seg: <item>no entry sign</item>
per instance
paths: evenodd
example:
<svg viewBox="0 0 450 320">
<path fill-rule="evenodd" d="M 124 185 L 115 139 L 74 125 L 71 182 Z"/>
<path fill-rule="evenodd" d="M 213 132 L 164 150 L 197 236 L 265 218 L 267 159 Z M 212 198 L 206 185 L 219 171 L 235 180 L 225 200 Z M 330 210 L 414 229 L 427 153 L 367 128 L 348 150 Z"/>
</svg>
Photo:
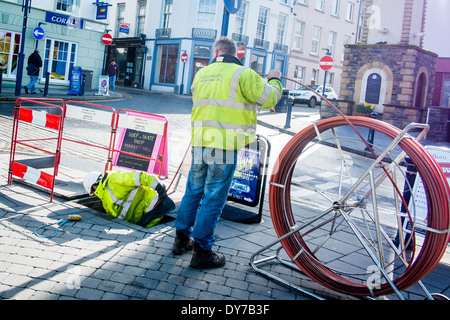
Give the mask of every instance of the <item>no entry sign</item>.
<svg viewBox="0 0 450 320">
<path fill-rule="evenodd" d="M 330 56 L 325 56 L 320 59 L 320 63 L 319 64 L 321 69 L 327 71 L 331 69 L 334 65 L 334 61 L 332 57 Z"/>
<path fill-rule="evenodd" d="M 237 50 L 237 56 L 240 60 L 241 59 L 244 57 L 245 53 L 245 48 L 242 44 Z"/>
<path fill-rule="evenodd" d="M 183 53 L 182 53 L 181 57 L 181 61 L 184 63 L 187 61 L 188 57 L 187 53 L 185 52 Z"/>
<path fill-rule="evenodd" d="M 107 33 L 105 35 L 104 33 L 101 39 L 102 43 L 105 45 L 109 45 L 111 44 L 113 39 L 111 35 Z"/>
</svg>

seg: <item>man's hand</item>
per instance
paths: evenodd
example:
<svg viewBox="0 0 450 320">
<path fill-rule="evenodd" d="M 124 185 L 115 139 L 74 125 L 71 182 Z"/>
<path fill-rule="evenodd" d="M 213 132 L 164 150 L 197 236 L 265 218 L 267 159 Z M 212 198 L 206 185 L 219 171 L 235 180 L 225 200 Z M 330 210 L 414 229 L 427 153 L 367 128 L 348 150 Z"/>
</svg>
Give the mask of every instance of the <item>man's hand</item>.
<svg viewBox="0 0 450 320">
<path fill-rule="evenodd" d="M 281 71 L 277 70 L 273 69 L 275 70 L 270 70 L 267 75 L 267 79 L 276 78 L 281 79 L 282 73 L 281 75 Z"/>
</svg>

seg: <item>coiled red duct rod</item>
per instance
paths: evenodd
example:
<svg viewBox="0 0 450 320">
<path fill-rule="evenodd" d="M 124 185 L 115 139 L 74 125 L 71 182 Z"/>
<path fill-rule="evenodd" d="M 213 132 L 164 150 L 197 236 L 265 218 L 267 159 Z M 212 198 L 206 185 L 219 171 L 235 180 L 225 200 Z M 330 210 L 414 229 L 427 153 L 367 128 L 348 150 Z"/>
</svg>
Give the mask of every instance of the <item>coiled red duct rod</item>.
<svg viewBox="0 0 450 320">
<path fill-rule="evenodd" d="M 443 232 L 435 232 L 427 231 L 422 248 L 414 262 L 408 265 L 403 273 L 392 281 L 398 290 L 403 290 L 416 283 L 435 268 L 445 251 L 449 240 L 450 216 L 450 208 L 449 201 L 450 189 L 442 169 L 428 151 L 413 138 L 407 137 L 400 141 L 399 145 L 407 154 L 416 167 L 422 179 L 428 203 L 428 227 Z M 317 134 L 314 125 L 310 125 L 295 135 L 282 150 L 273 168 L 277 168 L 271 176 L 269 188 L 269 204 L 272 221 L 278 237 L 282 236 L 290 231 L 295 222 L 290 203 L 290 185 L 292 173 L 290 169 L 307 144 L 315 138 Z M 393 293 L 394 289 L 387 283 L 371 291 L 366 285 L 348 280 L 335 273 L 323 265 L 319 261 L 309 249 L 300 234 L 296 233 L 282 241 L 282 246 L 292 260 L 302 249 L 307 250 L 298 256 L 294 262 L 307 276 L 329 289 L 353 296 L 387 295 Z M 345 116 L 323 96 L 322 99 L 335 109 L 342 116 L 319 121 L 315 124 L 319 132 L 323 132 L 329 129 L 349 124 L 367 145 L 367 143 L 354 126 L 360 126 L 373 129 L 393 139 L 399 134 L 401 130 L 384 122 L 369 118 Z M 288 78 L 284 78 L 294 82 L 298 82 Z M 282 189 L 278 185 L 285 185 Z"/>
</svg>

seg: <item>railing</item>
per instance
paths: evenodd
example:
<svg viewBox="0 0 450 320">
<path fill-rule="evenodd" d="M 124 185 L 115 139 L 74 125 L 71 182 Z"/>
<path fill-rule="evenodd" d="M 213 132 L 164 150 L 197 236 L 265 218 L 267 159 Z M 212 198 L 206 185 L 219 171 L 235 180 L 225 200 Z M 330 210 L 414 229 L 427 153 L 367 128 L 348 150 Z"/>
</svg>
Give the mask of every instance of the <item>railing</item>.
<svg viewBox="0 0 450 320">
<path fill-rule="evenodd" d="M 249 37 L 241 34 L 236 33 L 232 33 L 232 39 L 239 45 L 244 45 L 244 46 L 248 45 L 249 39 Z"/>
<path fill-rule="evenodd" d="M 195 38 L 214 39 L 216 39 L 217 34 L 217 30 L 212 29 L 200 28 L 193 28 L 192 31 L 192 37 Z"/>
<path fill-rule="evenodd" d="M 155 37 L 158 38 L 170 38 L 171 34 L 171 28 L 160 28 L 155 30 Z"/>
<path fill-rule="evenodd" d="M 261 49 L 268 50 L 269 46 L 270 46 L 270 42 L 262 39 L 255 38 L 254 41 L 254 47 L 257 48 Z"/>
</svg>

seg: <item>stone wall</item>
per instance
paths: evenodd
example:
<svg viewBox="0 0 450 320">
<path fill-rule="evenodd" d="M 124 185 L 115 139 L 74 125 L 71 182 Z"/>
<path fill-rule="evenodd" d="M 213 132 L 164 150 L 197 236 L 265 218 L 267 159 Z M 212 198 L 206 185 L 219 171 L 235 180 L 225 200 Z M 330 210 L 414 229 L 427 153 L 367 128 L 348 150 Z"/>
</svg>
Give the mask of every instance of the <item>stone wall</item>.
<svg viewBox="0 0 450 320">
<path fill-rule="evenodd" d="M 345 115 L 353 115 L 354 103 L 353 101 L 341 100 L 331 100 L 330 102 L 335 106 Z M 339 114 L 333 107 L 329 106 L 326 102 L 322 101 L 322 104 L 320 110 L 320 117 L 323 118 L 329 118 L 339 116 Z"/>
</svg>

